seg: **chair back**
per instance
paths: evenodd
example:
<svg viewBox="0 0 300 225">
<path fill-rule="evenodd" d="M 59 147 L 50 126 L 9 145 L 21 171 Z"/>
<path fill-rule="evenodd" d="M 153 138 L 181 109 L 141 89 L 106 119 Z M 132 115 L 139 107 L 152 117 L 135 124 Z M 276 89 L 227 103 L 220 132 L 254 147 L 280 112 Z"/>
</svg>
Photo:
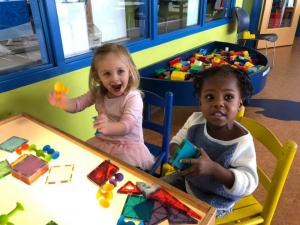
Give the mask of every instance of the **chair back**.
<svg viewBox="0 0 300 225">
<path fill-rule="evenodd" d="M 154 174 L 158 167 L 161 166 L 168 161 L 168 151 L 170 139 L 171 127 L 172 118 L 173 98 L 173 92 L 166 92 L 164 97 L 158 95 L 150 91 L 142 90 L 144 94 L 143 100 L 144 104 L 143 128 L 150 130 L 161 135 L 162 139 L 162 143 L 161 146 L 145 142 L 146 145 L 149 149 L 152 154 L 156 157 L 156 161 L 152 168 L 149 172 L 150 174 Z M 152 115 L 155 109 L 159 109 L 163 110 L 163 122 L 161 123 L 154 121 Z"/>
<path fill-rule="evenodd" d="M 235 15 L 237 19 L 238 24 L 237 28 L 237 32 L 238 34 L 244 31 L 248 31 L 249 30 L 250 22 L 250 17 L 248 13 L 242 8 L 238 7 L 235 7 L 234 12 L 235 10 Z"/>
<path fill-rule="evenodd" d="M 283 188 L 295 155 L 297 149 L 297 145 L 294 141 L 290 140 L 282 144 L 276 136 L 267 128 L 250 118 L 244 117 L 240 117 L 239 121 L 242 125 L 246 127 L 255 139 L 265 146 L 268 151 L 276 158 L 276 164 L 275 169 L 271 178 L 264 172 L 262 168 L 258 164 L 258 172 L 260 184 L 263 186 L 267 193 L 267 195 L 263 204 L 263 208 L 261 214 L 262 219 L 263 217 L 264 224 L 271 224 L 272 219 L 279 201 Z"/>
</svg>

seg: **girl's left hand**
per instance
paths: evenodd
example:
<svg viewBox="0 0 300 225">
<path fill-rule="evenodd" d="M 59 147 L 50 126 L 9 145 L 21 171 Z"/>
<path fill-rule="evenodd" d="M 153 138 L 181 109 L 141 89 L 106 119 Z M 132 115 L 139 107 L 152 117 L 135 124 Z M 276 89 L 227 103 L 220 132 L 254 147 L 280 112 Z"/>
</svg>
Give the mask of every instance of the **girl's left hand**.
<svg viewBox="0 0 300 225">
<path fill-rule="evenodd" d="M 188 159 L 183 159 L 179 162 L 184 163 L 191 164 L 191 167 L 190 167 L 180 173 L 184 176 L 197 176 L 212 175 L 215 167 L 215 162 L 211 160 L 209 156 L 207 154 L 202 148 L 198 148 L 201 154 L 199 158 L 196 159 L 192 158 Z"/>
</svg>

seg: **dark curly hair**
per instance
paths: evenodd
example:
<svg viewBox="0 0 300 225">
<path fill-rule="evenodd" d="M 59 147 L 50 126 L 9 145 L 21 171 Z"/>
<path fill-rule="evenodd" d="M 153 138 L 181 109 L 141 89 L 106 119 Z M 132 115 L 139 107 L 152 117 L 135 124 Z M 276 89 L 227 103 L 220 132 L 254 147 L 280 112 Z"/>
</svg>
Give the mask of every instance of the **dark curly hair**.
<svg viewBox="0 0 300 225">
<path fill-rule="evenodd" d="M 218 75 L 227 76 L 233 76 L 237 79 L 241 97 L 243 101 L 245 101 L 249 98 L 250 98 L 253 92 L 253 89 L 251 81 L 247 73 L 241 70 L 232 67 L 228 65 L 226 65 L 222 66 L 212 67 L 204 70 L 197 73 L 194 79 L 194 94 L 200 98 L 200 93 L 201 93 L 204 82 L 214 76 L 220 76 Z"/>
</svg>

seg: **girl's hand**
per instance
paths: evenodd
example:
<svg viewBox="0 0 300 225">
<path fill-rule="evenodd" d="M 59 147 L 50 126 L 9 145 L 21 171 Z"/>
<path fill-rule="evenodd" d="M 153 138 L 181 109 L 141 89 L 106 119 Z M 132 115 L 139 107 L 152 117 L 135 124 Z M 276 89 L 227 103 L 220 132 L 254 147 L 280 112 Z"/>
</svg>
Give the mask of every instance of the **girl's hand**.
<svg viewBox="0 0 300 225">
<path fill-rule="evenodd" d="M 99 132 L 104 135 L 118 136 L 122 136 L 125 135 L 127 131 L 126 126 L 124 123 L 120 122 L 116 122 L 110 121 L 105 112 L 103 112 L 95 119 L 94 124 L 94 128 L 98 129 Z"/>
<path fill-rule="evenodd" d="M 184 163 L 191 164 L 191 167 L 190 167 L 180 173 L 184 176 L 196 176 L 213 175 L 213 173 L 215 166 L 216 163 L 210 159 L 206 152 L 201 148 L 197 148 L 200 153 L 201 153 L 200 157 L 196 159 L 192 158 L 188 159 L 183 159 L 179 162 Z"/>
<path fill-rule="evenodd" d="M 103 112 L 95 119 L 94 124 L 94 128 L 98 129 L 99 132 L 105 135 L 110 135 L 111 133 L 110 127 L 110 123 L 108 118 L 105 112 Z"/>
<path fill-rule="evenodd" d="M 62 109 L 65 110 L 67 109 L 67 106 L 70 100 L 68 98 L 64 93 L 58 94 L 55 91 L 51 92 L 48 96 L 48 101 L 51 105 Z"/>
</svg>

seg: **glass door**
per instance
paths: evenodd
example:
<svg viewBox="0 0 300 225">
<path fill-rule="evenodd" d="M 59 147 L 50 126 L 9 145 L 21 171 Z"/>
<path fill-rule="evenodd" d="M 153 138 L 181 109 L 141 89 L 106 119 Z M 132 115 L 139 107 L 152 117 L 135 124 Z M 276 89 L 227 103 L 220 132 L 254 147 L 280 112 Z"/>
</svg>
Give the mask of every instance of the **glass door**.
<svg viewBox="0 0 300 225">
<path fill-rule="evenodd" d="M 278 35 L 278 39 L 276 42 L 276 46 L 292 45 L 294 40 L 295 34 L 300 13 L 300 0 L 266 0 L 265 2 L 260 31 L 261 34 L 275 33 Z M 256 48 L 265 48 L 265 41 L 259 41 Z M 267 43 L 270 44 L 272 43 Z"/>
</svg>

